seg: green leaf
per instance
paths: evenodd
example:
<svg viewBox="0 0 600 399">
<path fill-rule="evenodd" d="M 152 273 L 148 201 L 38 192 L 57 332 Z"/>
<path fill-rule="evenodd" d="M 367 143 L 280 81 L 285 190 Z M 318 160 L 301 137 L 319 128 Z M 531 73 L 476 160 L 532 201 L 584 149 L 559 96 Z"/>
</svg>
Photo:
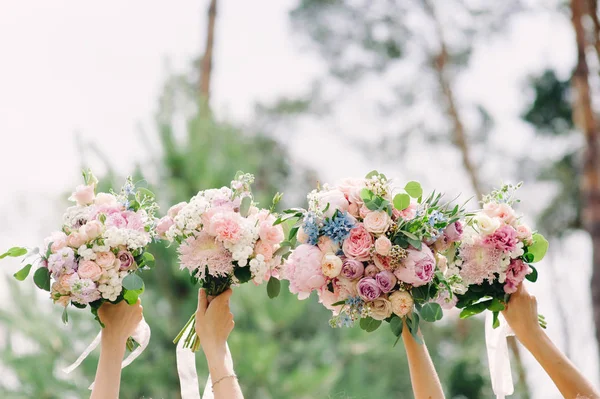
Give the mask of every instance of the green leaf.
<svg viewBox="0 0 600 399">
<path fill-rule="evenodd" d="M 533 235 L 533 244 L 528 247 L 528 252 L 533 254 L 533 263 L 541 261 L 544 257 L 547 251 L 549 246 L 548 242 L 543 235 L 537 233 Z"/>
<path fill-rule="evenodd" d="M 402 333 L 403 327 L 403 320 L 399 317 L 395 315 L 394 315 L 390 321 L 390 327 L 395 336 L 400 337 Z"/>
<path fill-rule="evenodd" d="M 401 233 L 405 235 L 407 237 L 412 240 L 419 241 L 420 241 L 418 237 L 415 235 L 407 231 L 403 231 L 402 229 Z"/>
<path fill-rule="evenodd" d="M 19 257 L 27 254 L 27 249 L 22 247 L 13 247 L 8 250 L 8 251 L 1 255 L 0 254 L 0 259 L 2 259 L 6 257 Z"/>
<path fill-rule="evenodd" d="M 27 264 L 27 265 L 18 271 L 13 275 L 17 280 L 22 281 L 29 275 L 32 265 L 31 264 Z"/>
<path fill-rule="evenodd" d="M 412 181 L 407 183 L 404 189 L 412 198 L 418 198 L 422 196 L 423 192 L 421 185 L 417 182 L 416 181 Z"/>
<path fill-rule="evenodd" d="M 247 217 L 249 212 L 249 211 L 252 201 L 251 197 L 247 196 L 244 196 L 242 200 L 240 206 L 240 215 L 243 217 Z"/>
<path fill-rule="evenodd" d="M 125 301 L 130 305 L 132 305 L 136 303 L 140 295 L 145 291 L 145 287 L 140 288 L 142 289 L 134 290 L 130 290 L 126 289 L 124 290 L 124 294 L 123 296 Z"/>
<path fill-rule="evenodd" d="M 425 303 L 420 311 L 422 319 L 428 322 L 434 322 L 440 320 L 443 316 L 443 312 L 440 304 L 433 302 Z"/>
<path fill-rule="evenodd" d="M 36 271 L 33 278 L 36 285 L 37 286 L 41 289 L 48 291 L 50 291 L 50 273 L 48 269 L 43 267 L 39 267 Z"/>
<path fill-rule="evenodd" d="M 291 247 L 289 246 L 283 246 L 274 252 L 273 257 L 282 256 L 286 255 L 287 253 L 291 252 Z"/>
<path fill-rule="evenodd" d="M 151 191 L 145 188 L 141 187 L 136 191 L 141 194 L 147 197 L 151 198 L 155 198 L 155 194 Z"/>
<path fill-rule="evenodd" d="M 274 277 L 271 277 L 268 282 L 267 287 L 267 292 L 268 296 L 272 299 L 277 297 L 280 293 L 281 288 L 281 284 L 280 280 Z"/>
<path fill-rule="evenodd" d="M 382 324 L 382 320 L 377 320 L 370 317 L 365 317 L 367 318 L 362 318 L 359 323 L 361 329 L 362 329 L 368 332 L 372 332 L 376 330 Z"/>
<path fill-rule="evenodd" d="M 531 253 L 528 252 L 523 255 L 523 260 L 527 263 L 532 263 L 534 259 L 534 255 Z"/>
<path fill-rule="evenodd" d="M 374 170 L 370 172 L 365 176 L 365 179 L 369 179 L 380 174 L 379 173 L 377 170 Z"/>
<path fill-rule="evenodd" d="M 496 298 L 492 298 L 492 299 L 487 308 L 489 310 L 495 312 L 497 312 L 505 310 L 505 306 L 503 302 L 500 299 Z"/>
<path fill-rule="evenodd" d="M 491 300 L 482 301 L 466 307 L 462 310 L 460 314 L 460 318 L 463 319 L 473 316 L 482 312 L 487 309 L 487 308 L 492 300 L 490 299 Z"/>
<path fill-rule="evenodd" d="M 422 242 L 419 240 L 415 240 L 408 238 L 407 237 L 407 242 L 415 248 L 415 249 L 420 250 L 422 249 Z"/>
<path fill-rule="evenodd" d="M 152 254 L 148 252 L 144 252 L 143 256 L 143 264 L 146 266 L 153 267 L 155 264 L 155 258 Z"/>
<path fill-rule="evenodd" d="M 68 310 L 67 306 L 65 306 L 62 315 L 62 320 L 64 324 L 68 324 Z"/>
<path fill-rule="evenodd" d="M 536 282 L 538 278 L 538 272 L 536 268 L 530 265 L 529 266 L 531 269 L 531 273 L 530 273 L 526 275 L 526 279 L 531 282 Z"/>
<path fill-rule="evenodd" d="M 249 267 L 238 267 L 234 269 L 234 274 L 241 284 L 248 282 L 252 277 L 251 272 Z"/>
<path fill-rule="evenodd" d="M 122 285 L 124 289 L 135 291 L 143 288 L 144 284 L 143 280 L 140 276 L 135 273 L 131 273 L 124 278 L 122 282 Z"/>
<path fill-rule="evenodd" d="M 493 327 L 494 329 L 499 327 L 500 326 L 499 317 L 498 319 L 499 313 L 498 311 L 494 311 L 493 314 Z"/>
<path fill-rule="evenodd" d="M 332 304 L 331 306 L 339 306 L 344 305 L 346 304 L 346 300 L 341 300 L 343 301 L 339 301 Z"/>
<path fill-rule="evenodd" d="M 404 210 L 410 206 L 410 197 L 408 194 L 401 193 L 397 195 L 393 198 L 393 202 L 394 208 L 400 211 Z"/>
<path fill-rule="evenodd" d="M 413 312 L 412 315 L 412 321 L 409 325 L 409 329 L 413 337 L 418 344 L 422 344 L 423 342 L 421 338 L 418 334 L 419 328 L 419 323 L 420 319 L 419 315 L 415 312 Z"/>
<path fill-rule="evenodd" d="M 411 294 L 415 302 L 424 302 L 430 299 L 429 294 L 429 287 L 430 286 L 426 285 L 425 286 L 415 287 L 411 290 Z"/>
<path fill-rule="evenodd" d="M 360 196 L 364 203 L 369 202 L 373 199 L 374 193 L 370 190 L 366 188 L 362 188 L 360 192 Z"/>
</svg>

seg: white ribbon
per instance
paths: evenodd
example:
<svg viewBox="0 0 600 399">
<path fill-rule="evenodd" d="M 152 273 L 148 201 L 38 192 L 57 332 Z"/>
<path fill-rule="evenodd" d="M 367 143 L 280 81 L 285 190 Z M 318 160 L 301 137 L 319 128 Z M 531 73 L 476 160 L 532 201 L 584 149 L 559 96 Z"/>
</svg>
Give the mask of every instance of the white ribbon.
<svg viewBox="0 0 600 399">
<path fill-rule="evenodd" d="M 504 399 L 507 395 L 511 395 L 514 391 L 507 340 L 506 337 L 514 335 L 512 330 L 501 314 L 498 316 L 500 324 L 495 330 L 493 327 L 493 314 L 487 311 L 485 325 L 485 337 L 492 387 L 497 399 Z"/>
<path fill-rule="evenodd" d="M 122 361 L 121 368 L 125 367 L 132 363 L 146 348 L 148 346 L 151 334 L 151 331 L 149 326 L 143 318 L 142 320 L 138 325 L 131 337 L 140 345 L 133 351 Z M 92 342 L 83 352 L 73 364 L 63 370 L 64 372 L 68 374 L 75 370 L 100 343 L 102 332 L 101 330 Z M 92 383 L 89 389 L 93 388 L 94 383 Z"/>
</svg>

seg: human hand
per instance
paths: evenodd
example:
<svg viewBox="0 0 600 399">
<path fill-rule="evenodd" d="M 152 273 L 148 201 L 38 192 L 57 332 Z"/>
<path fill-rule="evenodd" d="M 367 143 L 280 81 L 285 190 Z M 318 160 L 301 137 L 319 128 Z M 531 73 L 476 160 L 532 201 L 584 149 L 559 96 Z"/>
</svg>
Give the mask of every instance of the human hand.
<svg viewBox="0 0 600 399">
<path fill-rule="evenodd" d="M 143 307 L 141 305 L 141 300 L 139 299 L 135 304 L 129 305 L 126 301 L 122 301 L 117 304 L 106 302 L 99 308 L 98 313 L 100 320 L 104 325 L 103 336 L 113 338 L 124 343 L 134 332 L 137 326 L 142 320 Z"/>
<path fill-rule="evenodd" d="M 211 300 L 209 304 L 205 289 L 199 289 L 198 308 L 196 313 L 195 330 L 206 356 L 208 360 L 215 356 L 222 356 L 226 354 L 226 341 L 234 326 L 233 315 L 230 311 L 229 302 L 232 292 L 230 288 Z"/>
<path fill-rule="evenodd" d="M 537 307 L 537 301 L 536 297 L 528 293 L 522 282 L 518 287 L 516 292 L 512 294 L 505 310 L 502 312 L 504 317 L 515 334 L 521 340 L 526 339 L 542 332 L 539 322 Z"/>
</svg>

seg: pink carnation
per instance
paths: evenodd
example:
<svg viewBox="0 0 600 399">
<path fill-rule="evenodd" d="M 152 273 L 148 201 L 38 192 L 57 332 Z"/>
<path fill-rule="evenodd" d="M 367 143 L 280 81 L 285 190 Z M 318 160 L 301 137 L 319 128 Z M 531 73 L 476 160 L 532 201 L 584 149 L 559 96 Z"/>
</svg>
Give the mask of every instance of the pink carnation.
<svg viewBox="0 0 600 399">
<path fill-rule="evenodd" d="M 505 252 L 510 252 L 514 250 L 518 242 L 517 238 L 517 234 L 516 230 L 512 227 L 508 225 L 502 225 L 492 234 L 487 236 L 484 240 L 484 244 L 485 244 Z"/>
<path fill-rule="evenodd" d="M 210 222 L 209 233 L 217 238 L 218 240 L 232 243 L 238 241 L 241 237 L 243 232 L 242 229 L 242 216 L 232 211 L 215 213 Z"/>
<path fill-rule="evenodd" d="M 322 268 L 321 263 L 323 255 L 317 246 L 302 244 L 295 249 L 284 265 L 284 274 L 286 279 L 290 281 L 290 292 L 297 294 L 299 299 L 306 299 L 313 290 L 317 290 L 322 288 L 326 285 L 327 281 L 322 272 Z"/>
<path fill-rule="evenodd" d="M 507 271 L 505 283 L 504 290 L 507 294 L 511 294 L 516 292 L 518 286 L 524 279 L 527 274 L 529 274 L 529 266 L 520 259 L 512 259 Z"/>
<path fill-rule="evenodd" d="M 199 275 L 200 279 L 205 277 L 205 269 L 208 265 L 208 271 L 211 276 L 225 276 L 230 275 L 233 271 L 233 267 L 231 254 L 224 248 L 222 244 L 206 233 L 201 233 L 197 236 L 187 238 L 179 247 L 179 259 L 182 268 L 186 268 L 192 273 L 198 269 L 200 271 Z"/>
<path fill-rule="evenodd" d="M 260 239 L 268 243 L 273 245 L 281 243 L 285 239 L 284 234 L 282 226 L 278 225 L 274 226 L 270 220 L 266 220 L 260 223 L 259 232 Z"/>
<path fill-rule="evenodd" d="M 469 245 L 463 245 L 460 249 L 460 255 L 463 261 L 460 274 L 466 284 L 481 284 L 486 280 L 492 281 L 494 278 L 494 273 L 499 273 L 503 255 L 503 251 L 494 247 L 477 242 Z"/>
<path fill-rule="evenodd" d="M 422 249 L 420 251 L 413 248 L 412 247 L 407 250 L 407 257 L 403 260 L 402 265 L 394 271 L 395 276 L 400 280 L 408 284 L 418 287 L 429 283 L 433 277 L 436 263 L 434 256 L 430 248 L 426 245 L 422 245 Z"/>
</svg>

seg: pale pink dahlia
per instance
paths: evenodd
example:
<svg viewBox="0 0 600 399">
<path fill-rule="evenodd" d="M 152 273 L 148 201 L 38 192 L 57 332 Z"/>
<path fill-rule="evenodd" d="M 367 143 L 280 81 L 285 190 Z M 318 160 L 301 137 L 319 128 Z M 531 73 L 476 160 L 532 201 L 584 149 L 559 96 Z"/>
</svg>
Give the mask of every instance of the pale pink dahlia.
<svg viewBox="0 0 600 399">
<path fill-rule="evenodd" d="M 507 271 L 505 283 L 504 290 L 507 294 L 511 294 L 516 292 L 518 286 L 524 279 L 527 274 L 529 274 L 529 266 L 520 259 L 512 259 Z"/>
<path fill-rule="evenodd" d="M 486 279 L 490 281 L 494 280 L 494 273 L 499 273 L 501 265 L 501 261 L 503 254 L 502 250 L 476 242 L 470 245 L 465 245 L 460 248 L 460 255 L 463 260 L 460 275 L 467 284 L 481 284 Z"/>
<path fill-rule="evenodd" d="M 198 268 L 200 272 L 199 277 L 204 279 L 206 266 L 208 266 L 208 273 L 212 276 L 225 276 L 233 273 L 232 255 L 226 250 L 221 243 L 215 240 L 215 238 L 206 233 L 201 233 L 197 236 L 187 238 L 179 247 L 179 257 L 181 268 L 186 268 L 192 273 Z"/>
</svg>

